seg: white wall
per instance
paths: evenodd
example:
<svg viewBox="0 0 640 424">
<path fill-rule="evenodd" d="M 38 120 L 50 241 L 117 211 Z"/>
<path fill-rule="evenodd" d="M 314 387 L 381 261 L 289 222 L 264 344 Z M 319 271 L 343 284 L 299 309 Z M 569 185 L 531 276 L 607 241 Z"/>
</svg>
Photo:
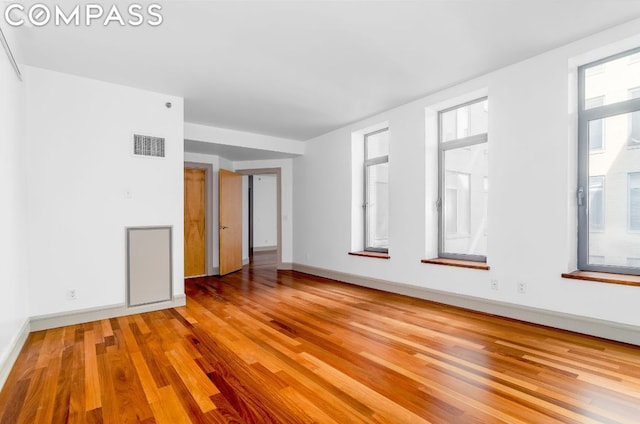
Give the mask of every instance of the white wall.
<svg viewBox="0 0 640 424">
<path fill-rule="evenodd" d="M 264 160 L 233 162 L 234 170 L 251 169 L 281 168 L 281 199 L 282 205 L 281 209 L 282 217 L 282 244 L 281 248 L 282 256 L 282 261 L 285 267 L 292 262 L 293 258 L 293 159 L 278 159 L 274 160 Z"/>
<path fill-rule="evenodd" d="M 275 247 L 277 244 L 277 177 L 275 174 L 253 175 L 253 242 L 254 248 L 269 247 Z"/>
<path fill-rule="evenodd" d="M 592 60 L 600 54 L 612 53 L 611 49 L 591 54 L 592 50 L 633 36 L 616 47 L 621 50 L 640 45 L 640 21 L 635 21 L 492 73 L 308 141 L 305 155 L 294 159 L 293 177 L 295 226 L 293 248 L 293 263 L 440 291 L 639 326 L 640 289 L 636 287 L 561 279 L 561 273 L 576 270 L 576 209 L 575 204 L 577 153 L 575 103 L 575 69 L 578 61 Z M 420 259 L 437 257 L 437 152 L 436 111 L 485 94 L 489 95 L 489 179 L 488 272 L 420 263 Z M 352 225 L 351 210 L 352 196 L 361 186 L 352 187 L 352 133 L 387 120 L 390 128 L 390 261 L 350 256 Z M 526 294 L 517 293 L 517 281 L 527 283 Z M 491 279 L 499 280 L 499 291 L 491 291 Z"/>
<path fill-rule="evenodd" d="M 21 330 L 28 320 L 28 281 L 29 267 L 27 249 L 27 186 L 25 120 L 25 82 L 20 82 L 2 50 L 0 57 L 0 274 L 0 388 L 3 384 L 6 374 L 3 369 L 9 359 L 11 351 L 18 341 Z"/>
<path fill-rule="evenodd" d="M 29 187 L 28 208 L 30 259 L 30 312 L 33 316 L 121 304 L 125 303 L 125 227 L 173 225 L 173 286 L 175 295 L 183 294 L 183 102 L 180 98 L 69 75 L 28 67 L 27 105 L 28 179 Z M 133 133 L 166 137 L 166 159 L 133 157 L 131 146 Z M 66 299 L 69 288 L 77 291 L 77 300 Z M 166 102 L 173 102 L 171 110 L 165 107 Z"/>
</svg>

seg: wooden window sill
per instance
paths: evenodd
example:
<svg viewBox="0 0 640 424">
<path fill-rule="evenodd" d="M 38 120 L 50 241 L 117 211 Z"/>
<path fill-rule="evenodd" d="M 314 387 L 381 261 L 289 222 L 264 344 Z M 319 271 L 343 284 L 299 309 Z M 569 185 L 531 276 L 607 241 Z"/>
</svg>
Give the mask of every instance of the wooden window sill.
<svg viewBox="0 0 640 424">
<path fill-rule="evenodd" d="M 489 266 L 484 262 L 471 261 L 465 260 L 452 259 L 442 258 L 435 258 L 431 259 L 425 259 L 421 260 L 422 263 L 451 266 L 483 270 L 490 270 Z"/>
<path fill-rule="evenodd" d="M 349 252 L 348 254 L 350 255 L 368 257 L 382 259 L 390 259 L 390 256 L 386 253 L 382 252 L 362 251 L 357 251 L 355 252 Z"/>
<path fill-rule="evenodd" d="M 636 286 L 640 286 L 640 276 L 632 275 L 599 272 L 585 271 L 574 271 L 570 273 L 563 273 L 562 276 L 564 278 L 588 281 L 604 282 L 605 283 L 627 285 Z"/>
</svg>

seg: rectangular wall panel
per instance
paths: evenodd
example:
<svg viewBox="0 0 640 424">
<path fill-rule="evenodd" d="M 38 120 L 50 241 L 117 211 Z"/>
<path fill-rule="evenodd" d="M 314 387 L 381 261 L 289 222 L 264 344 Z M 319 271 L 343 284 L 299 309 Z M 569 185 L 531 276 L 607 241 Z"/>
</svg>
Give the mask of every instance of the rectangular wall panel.
<svg viewBox="0 0 640 424">
<path fill-rule="evenodd" d="M 127 274 L 128 306 L 134 306 L 171 300 L 172 296 L 171 247 L 171 227 L 140 227 L 127 229 L 127 243 L 128 265 Z"/>
</svg>

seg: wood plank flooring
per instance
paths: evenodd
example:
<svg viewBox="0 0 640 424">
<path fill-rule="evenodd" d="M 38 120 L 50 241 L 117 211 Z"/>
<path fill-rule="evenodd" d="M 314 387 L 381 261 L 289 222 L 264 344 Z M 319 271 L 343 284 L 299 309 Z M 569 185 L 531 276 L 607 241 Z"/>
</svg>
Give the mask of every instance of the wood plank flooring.
<svg viewBox="0 0 640 424">
<path fill-rule="evenodd" d="M 227 277 L 190 279 L 186 284 L 188 306 L 32 333 L 0 395 L 0 423 L 354 423 L 640 423 L 640 348 L 358 287 L 294 272 L 276 272 L 271 263 L 274 255 L 259 253 L 253 265 Z"/>
</svg>

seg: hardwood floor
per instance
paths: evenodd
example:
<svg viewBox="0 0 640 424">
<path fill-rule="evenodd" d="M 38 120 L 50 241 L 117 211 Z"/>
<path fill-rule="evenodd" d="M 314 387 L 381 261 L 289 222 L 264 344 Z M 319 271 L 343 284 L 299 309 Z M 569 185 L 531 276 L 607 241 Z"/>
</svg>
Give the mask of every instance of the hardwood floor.
<svg viewBox="0 0 640 424">
<path fill-rule="evenodd" d="M 494 423 L 640 423 L 640 348 L 345 284 L 294 272 L 275 272 L 270 254 L 256 254 L 255 264 L 227 277 L 190 279 L 186 284 L 187 307 L 178 308 L 32 333 L 0 395 L 0 423 L 127 423 L 131 422 L 162 423 L 308 423 Z"/>
</svg>

